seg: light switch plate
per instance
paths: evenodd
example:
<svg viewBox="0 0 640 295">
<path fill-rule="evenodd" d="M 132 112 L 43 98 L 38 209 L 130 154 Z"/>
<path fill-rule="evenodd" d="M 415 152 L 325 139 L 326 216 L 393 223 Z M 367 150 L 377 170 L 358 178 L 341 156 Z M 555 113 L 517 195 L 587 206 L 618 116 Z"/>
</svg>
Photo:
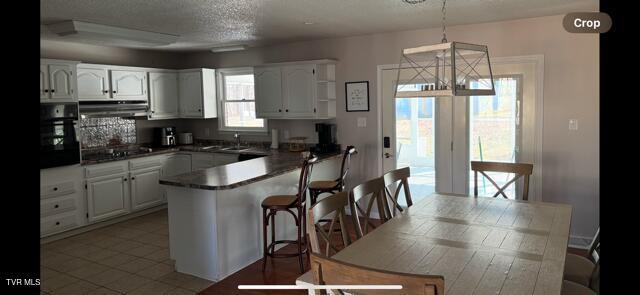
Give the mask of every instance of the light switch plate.
<svg viewBox="0 0 640 295">
<path fill-rule="evenodd" d="M 363 128 L 366 127 L 366 117 L 358 117 L 357 122 L 357 127 Z"/>
<path fill-rule="evenodd" d="M 570 119 L 569 122 L 569 130 L 575 131 L 573 130 L 578 130 L 578 120 L 576 119 Z"/>
</svg>

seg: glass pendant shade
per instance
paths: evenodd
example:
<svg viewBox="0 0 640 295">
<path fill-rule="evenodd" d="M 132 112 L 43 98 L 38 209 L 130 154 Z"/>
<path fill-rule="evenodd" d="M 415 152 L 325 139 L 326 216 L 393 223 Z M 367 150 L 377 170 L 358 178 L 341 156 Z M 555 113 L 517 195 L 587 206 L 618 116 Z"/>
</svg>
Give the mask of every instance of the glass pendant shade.
<svg viewBox="0 0 640 295">
<path fill-rule="evenodd" d="M 454 96 L 495 96 L 495 91 L 487 46 L 456 42 L 448 42 L 439 44 L 403 49 L 398 71 L 397 86 L 395 98 Z"/>
</svg>

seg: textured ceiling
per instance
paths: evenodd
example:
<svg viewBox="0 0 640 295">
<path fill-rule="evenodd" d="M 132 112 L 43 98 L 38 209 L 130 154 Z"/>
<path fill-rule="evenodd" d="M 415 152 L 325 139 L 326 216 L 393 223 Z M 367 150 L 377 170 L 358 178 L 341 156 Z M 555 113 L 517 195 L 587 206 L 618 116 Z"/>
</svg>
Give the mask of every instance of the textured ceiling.
<svg viewBox="0 0 640 295">
<path fill-rule="evenodd" d="M 433 27 L 440 27 L 442 0 L 428 0 L 419 4 L 408 4 L 398 0 L 107 0 L 41 0 L 41 25 L 67 20 L 75 20 L 148 31 L 179 35 L 178 42 L 152 49 L 178 51 L 206 50 L 217 46 L 241 44 L 256 46 L 295 41 Z M 466 24 L 561 14 L 573 11 L 593 11 L 598 9 L 599 0 L 447 0 L 447 25 Z M 41 38 L 53 40 L 65 40 L 48 31 L 45 26 L 41 26 Z M 305 22 L 313 22 L 308 26 Z"/>
</svg>

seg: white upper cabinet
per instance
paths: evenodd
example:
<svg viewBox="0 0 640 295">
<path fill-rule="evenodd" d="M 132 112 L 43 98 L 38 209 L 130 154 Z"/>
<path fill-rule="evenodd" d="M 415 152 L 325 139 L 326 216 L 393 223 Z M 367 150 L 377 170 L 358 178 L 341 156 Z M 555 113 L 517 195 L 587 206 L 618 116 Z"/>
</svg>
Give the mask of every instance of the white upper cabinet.
<svg viewBox="0 0 640 295">
<path fill-rule="evenodd" d="M 76 70 L 76 66 L 77 62 L 69 61 L 41 59 L 40 78 L 40 102 L 72 102 L 77 101 L 76 90 L 76 79 L 74 75 Z"/>
<path fill-rule="evenodd" d="M 311 64 L 306 64 L 302 65 L 283 66 L 283 99 L 285 107 L 285 116 L 292 118 L 314 118 L 316 109 L 315 106 L 315 65 Z"/>
<path fill-rule="evenodd" d="M 178 76 L 177 72 L 149 72 L 149 90 L 150 106 L 149 119 L 162 119 L 179 118 L 179 95 Z"/>
<path fill-rule="evenodd" d="M 110 89 L 108 71 L 105 67 L 80 64 L 78 67 L 77 74 L 78 96 L 80 100 L 90 99 L 95 100 L 109 100 L 111 96 L 110 93 Z"/>
<path fill-rule="evenodd" d="M 48 66 L 45 64 L 41 64 L 40 67 L 40 99 L 41 101 L 46 100 L 49 98 L 49 93 L 48 72 Z"/>
<path fill-rule="evenodd" d="M 81 101 L 108 101 L 113 100 L 148 101 L 147 84 L 147 68 L 141 68 L 116 66 L 93 64 L 79 64 L 78 67 L 79 72 L 76 79 L 78 86 L 78 99 Z"/>
<path fill-rule="evenodd" d="M 260 118 L 281 118 L 283 114 L 282 86 L 281 67 L 258 67 L 254 69 L 254 74 L 256 110 L 256 116 Z"/>
<path fill-rule="evenodd" d="M 299 119 L 322 119 L 335 118 L 335 60 L 317 60 L 316 61 L 294 62 L 264 65 L 254 69 L 255 90 L 256 98 L 256 114 L 258 118 Z"/>
<path fill-rule="evenodd" d="M 111 70 L 111 86 L 114 99 L 121 100 L 147 100 L 147 92 L 146 71 L 122 70 Z"/>
<path fill-rule="evenodd" d="M 190 69 L 179 71 L 178 75 L 179 101 L 179 108 L 180 118 L 217 118 L 216 84 L 215 75 L 215 70 L 211 69 Z"/>
</svg>

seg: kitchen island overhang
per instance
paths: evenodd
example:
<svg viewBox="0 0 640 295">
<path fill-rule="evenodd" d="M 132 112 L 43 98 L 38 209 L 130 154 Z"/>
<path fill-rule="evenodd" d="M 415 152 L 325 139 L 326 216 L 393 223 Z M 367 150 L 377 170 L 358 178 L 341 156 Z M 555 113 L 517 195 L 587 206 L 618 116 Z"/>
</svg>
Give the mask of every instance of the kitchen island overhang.
<svg viewBox="0 0 640 295">
<path fill-rule="evenodd" d="M 165 185 L 167 195 L 169 222 L 170 257 L 175 260 L 176 271 L 215 281 L 220 280 L 262 258 L 262 211 L 260 205 L 263 199 L 270 195 L 296 194 L 301 164 L 303 159 L 301 153 L 273 151 L 268 156 L 201 170 L 161 179 L 159 183 Z M 319 162 L 312 167 L 311 180 L 333 179 L 338 177 L 341 157 L 340 153 L 319 155 Z M 294 239 L 296 232 L 295 222 L 290 215 L 277 215 L 275 221 L 277 230 L 276 239 Z"/>
</svg>

